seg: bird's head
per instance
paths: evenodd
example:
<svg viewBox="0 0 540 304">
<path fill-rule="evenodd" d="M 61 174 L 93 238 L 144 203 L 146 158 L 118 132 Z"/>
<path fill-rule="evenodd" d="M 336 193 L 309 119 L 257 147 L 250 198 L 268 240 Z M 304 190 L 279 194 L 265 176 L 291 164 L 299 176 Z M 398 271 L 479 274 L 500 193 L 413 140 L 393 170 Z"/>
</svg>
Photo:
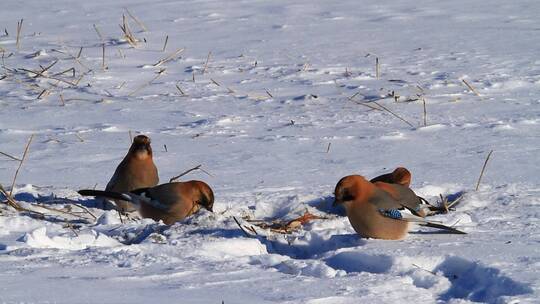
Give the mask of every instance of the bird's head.
<svg viewBox="0 0 540 304">
<path fill-rule="evenodd" d="M 405 186 L 409 186 L 411 182 L 411 175 L 410 171 L 403 167 L 397 167 L 392 173 L 392 178 L 394 182 L 392 183 L 400 184 Z"/>
<path fill-rule="evenodd" d="M 214 199 L 214 195 L 212 190 L 209 185 L 203 182 L 197 181 L 197 185 L 199 189 L 200 194 L 199 199 L 197 202 L 200 206 L 206 209 L 211 212 L 213 212 Z"/>
<path fill-rule="evenodd" d="M 151 142 L 150 138 L 144 135 L 137 135 L 133 140 L 133 142 L 130 148 L 129 153 L 130 153 L 138 158 L 143 159 L 148 157 L 148 156 L 152 157 L 152 149 L 150 144 Z"/>
<path fill-rule="evenodd" d="M 368 183 L 363 176 L 357 175 L 351 175 L 342 178 L 337 184 L 334 191 L 335 197 L 334 201 L 333 206 L 343 205 L 347 206 L 348 205 L 359 198 L 362 194 L 362 189 L 364 184 Z"/>
</svg>

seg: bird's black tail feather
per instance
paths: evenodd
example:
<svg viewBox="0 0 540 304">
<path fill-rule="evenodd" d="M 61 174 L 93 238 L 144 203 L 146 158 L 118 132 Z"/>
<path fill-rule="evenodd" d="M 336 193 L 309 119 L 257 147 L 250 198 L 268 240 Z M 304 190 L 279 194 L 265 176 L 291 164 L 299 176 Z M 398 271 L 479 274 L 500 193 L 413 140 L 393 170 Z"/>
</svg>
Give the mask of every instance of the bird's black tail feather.
<svg viewBox="0 0 540 304">
<path fill-rule="evenodd" d="M 448 233 L 457 234 L 467 234 L 467 233 L 451 227 L 444 225 L 436 223 L 430 222 L 422 222 L 424 223 L 419 223 L 419 225 L 427 227 L 435 228 L 444 230 L 448 232 Z"/>
<path fill-rule="evenodd" d="M 83 189 L 85 190 L 79 190 L 78 193 L 83 196 L 98 196 L 105 197 L 111 199 L 115 199 L 133 202 L 133 201 L 132 197 L 126 194 L 117 192 L 88 189 Z"/>
</svg>

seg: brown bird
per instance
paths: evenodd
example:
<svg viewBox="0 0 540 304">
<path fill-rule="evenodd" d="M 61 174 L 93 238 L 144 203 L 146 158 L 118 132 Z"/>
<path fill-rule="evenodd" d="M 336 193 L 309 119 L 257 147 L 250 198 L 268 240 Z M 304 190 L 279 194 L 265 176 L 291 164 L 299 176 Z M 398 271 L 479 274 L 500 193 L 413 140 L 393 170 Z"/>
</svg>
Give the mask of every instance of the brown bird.
<svg viewBox="0 0 540 304">
<path fill-rule="evenodd" d="M 382 182 L 392 184 L 398 184 L 404 186 L 409 187 L 411 182 L 411 175 L 410 171 L 403 167 L 397 167 L 393 172 L 378 176 L 369 181 L 373 183 L 378 182 Z"/>
<path fill-rule="evenodd" d="M 389 184 L 378 182 L 374 184 L 368 181 L 363 177 L 359 175 L 351 175 L 341 179 L 336 186 L 335 191 L 335 199 L 334 206 L 343 204 L 350 222 L 356 232 L 361 236 L 366 237 L 395 240 L 402 239 L 406 236 L 412 222 L 416 222 L 419 225 L 441 229 L 443 229 L 450 233 L 456 233 L 461 234 L 465 233 L 456 229 L 440 224 L 427 221 L 422 218 L 414 216 L 405 217 L 397 210 L 405 206 L 406 201 L 397 198 L 399 193 L 393 188 L 388 187 Z"/>
<path fill-rule="evenodd" d="M 144 135 L 138 135 L 133 140 L 133 142 L 127 154 L 116 169 L 111 179 L 107 185 L 104 191 L 121 192 L 128 192 L 136 189 L 156 186 L 159 181 L 157 169 L 152 158 L 152 151 L 150 138 Z M 134 206 L 128 201 L 121 199 L 115 199 L 114 201 L 118 209 L 123 212 L 129 212 L 135 210 Z"/>
<path fill-rule="evenodd" d="M 154 187 L 138 189 L 130 192 L 120 192 L 93 190 L 80 190 L 78 193 L 84 196 L 103 196 L 111 199 L 127 201 L 138 207 L 142 217 L 147 218 L 151 218 L 157 221 L 162 220 L 165 224 L 170 225 L 187 217 L 197 212 L 202 207 L 212 212 L 213 211 L 214 195 L 212 190 L 209 185 L 201 181 L 192 180 L 185 182 L 175 182 L 162 184 Z"/>
<path fill-rule="evenodd" d="M 407 169 L 403 167 L 398 167 L 393 172 L 378 176 L 369 181 L 376 186 L 387 192 L 395 199 L 403 203 L 404 207 L 399 209 L 407 208 L 414 214 L 418 216 L 424 217 L 435 214 L 447 212 L 444 208 L 433 206 L 425 199 L 417 195 L 410 189 L 411 177 L 411 172 Z"/>
</svg>

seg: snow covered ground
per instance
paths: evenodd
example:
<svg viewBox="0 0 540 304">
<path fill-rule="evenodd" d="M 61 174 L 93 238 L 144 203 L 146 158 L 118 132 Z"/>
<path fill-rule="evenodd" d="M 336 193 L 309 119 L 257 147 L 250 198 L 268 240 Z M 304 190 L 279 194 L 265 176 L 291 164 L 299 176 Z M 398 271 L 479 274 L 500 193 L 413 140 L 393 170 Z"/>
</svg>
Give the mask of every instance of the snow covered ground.
<svg viewBox="0 0 540 304">
<path fill-rule="evenodd" d="M 0 303 L 311 303 L 447 303 L 537 303 L 540 296 L 540 178 L 537 170 L 540 151 L 540 26 L 538 1 L 435 1 L 281 1 L 140 1 L 6 0 L 0 10 L 0 53 L 4 49 L 0 76 L 0 151 L 19 158 L 31 133 L 35 135 L 13 191 L 16 199 L 26 205 L 42 203 L 52 208 L 64 208 L 71 199 L 89 208 L 99 219 L 67 226 L 63 221 L 33 219 L 1 208 L 0 223 Z M 200 163 L 213 176 L 197 171 L 183 178 L 207 180 L 216 193 L 215 213 L 203 212 L 169 228 L 149 220 L 121 224 L 115 212 L 95 209 L 95 201 L 77 195 L 80 188 L 103 188 L 130 145 L 129 130 L 152 137 L 155 160 L 162 182 Z M 415 230 L 404 241 L 360 240 L 342 213 L 330 207 L 334 186 L 341 176 L 356 173 L 372 177 L 402 165 L 413 171 L 412 189 L 434 203 L 439 195 L 465 194 L 456 212 L 434 218 L 468 232 L 466 236 L 434 233 L 428 229 Z M 294 218 L 306 210 L 330 219 L 313 221 L 293 235 L 246 238 L 231 216 L 263 219 Z M 0 183 L 8 188 L 19 163 L 0 154 Z M 124 13 L 138 42 L 135 48 L 124 40 L 120 27 Z M 494 150 L 478 192 L 473 190 L 488 151 Z M 377 102 L 404 119 L 359 104 Z M 19 51 L 16 46 L 16 24 L 23 17 Z M 182 48 L 183 52 L 157 67 L 153 65 Z M 126 8 L 148 28 L 145 32 L 127 13 Z M 27 70 L 40 71 L 58 60 L 42 77 Z M 426 100 L 427 123 L 424 127 L 422 97 Z M 380 78 L 376 78 L 375 59 L 380 62 Z M 480 96 L 471 91 L 462 80 L 470 84 Z M 73 67 L 76 74 L 60 73 Z M 105 44 L 105 70 L 101 45 Z"/>
</svg>

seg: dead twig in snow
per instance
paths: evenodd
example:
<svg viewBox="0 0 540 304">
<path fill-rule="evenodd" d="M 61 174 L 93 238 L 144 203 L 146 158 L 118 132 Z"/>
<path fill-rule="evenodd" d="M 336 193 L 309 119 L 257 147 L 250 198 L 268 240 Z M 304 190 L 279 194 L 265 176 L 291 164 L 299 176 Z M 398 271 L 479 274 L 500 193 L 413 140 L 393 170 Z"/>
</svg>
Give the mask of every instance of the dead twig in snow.
<svg viewBox="0 0 540 304">
<path fill-rule="evenodd" d="M 146 26 L 136 17 L 128 10 L 130 9 L 125 8 L 125 9 L 127 13 L 139 26 L 143 32 L 147 32 L 148 30 Z"/>
<path fill-rule="evenodd" d="M 210 51 L 207 56 L 207 58 L 203 68 L 202 73 L 203 75 L 207 70 L 208 66 L 211 56 L 212 53 Z"/>
<path fill-rule="evenodd" d="M 104 38 L 97 26 L 96 24 L 93 24 L 93 27 L 102 43 L 104 43 Z"/>
<path fill-rule="evenodd" d="M 165 52 L 166 51 L 167 43 L 168 45 L 169 36 L 167 35 L 165 39 L 164 44 L 162 50 L 162 52 Z"/>
<path fill-rule="evenodd" d="M 462 81 L 469 89 L 470 90 L 476 95 L 479 97 L 481 97 L 481 96 L 476 90 L 473 86 L 464 79 L 462 79 Z"/>
<path fill-rule="evenodd" d="M 157 67 L 169 61 L 174 59 L 178 55 L 185 50 L 183 49 L 185 48 L 180 48 L 175 51 L 175 52 L 153 64 L 153 66 Z"/>
<path fill-rule="evenodd" d="M 380 79 L 380 66 L 379 59 L 380 58 L 376 57 L 375 67 L 376 73 L 376 79 Z"/>
<path fill-rule="evenodd" d="M 395 113 L 387 108 L 380 104 L 375 101 L 372 102 L 375 104 L 392 115 L 401 120 L 407 124 L 411 127 L 414 128 L 414 125 L 400 116 Z"/>
<path fill-rule="evenodd" d="M 317 219 L 328 219 L 327 217 L 323 217 L 312 214 L 307 210 L 302 216 L 298 217 L 286 222 L 276 221 L 269 223 L 263 221 L 257 220 L 248 220 L 248 222 L 254 222 L 253 226 L 254 225 L 263 229 L 268 229 L 273 232 L 284 234 L 289 234 L 299 229 L 310 221 Z"/>
<path fill-rule="evenodd" d="M 491 150 L 488 154 L 483 165 L 481 172 L 476 185 L 475 191 L 478 191 L 482 178 L 488 162 L 492 153 L 493 153 L 493 150 Z"/>
<path fill-rule="evenodd" d="M 426 103 L 425 98 L 422 98 L 423 104 L 423 119 L 424 127 L 428 126 L 427 125 L 427 114 Z"/>
<path fill-rule="evenodd" d="M 5 156 L 13 160 L 21 162 L 20 161 L 22 160 L 18 158 L 8 154 L 0 151 L 0 154 Z"/>
<path fill-rule="evenodd" d="M 247 232 L 236 217 L 233 216 L 233 218 L 236 223 L 242 231 L 243 232 L 245 236 L 249 237 L 253 236 Z M 253 229 L 252 231 L 254 231 Z"/>
<path fill-rule="evenodd" d="M 171 178 L 169 181 L 169 182 L 173 182 L 183 176 L 191 172 L 196 170 L 200 170 L 206 174 L 212 177 L 214 176 L 200 167 L 202 167 L 202 165 L 200 164 L 192 168 L 187 170 L 176 176 Z"/>
<path fill-rule="evenodd" d="M 20 50 L 21 34 L 23 22 L 23 19 L 21 19 L 21 20 L 17 22 L 16 39 L 16 46 L 17 50 Z"/>
<path fill-rule="evenodd" d="M 183 90 L 182 90 L 178 84 L 175 85 L 178 91 L 180 92 L 181 96 L 187 96 Z"/>
<path fill-rule="evenodd" d="M 138 39 L 137 40 L 129 28 L 129 24 L 125 16 L 126 15 L 122 15 L 122 25 L 119 25 L 123 33 L 126 40 L 132 47 L 136 48 Z"/>
<path fill-rule="evenodd" d="M 34 134 L 32 134 L 29 139 L 27 143 L 22 157 L 18 167 L 15 173 L 12 183 L 9 195 L 11 197 L 12 195 L 16 180 L 17 177 L 20 169 L 26 158 L 29 148 L 30 145 L 34 136 Z"/>
</svg>

